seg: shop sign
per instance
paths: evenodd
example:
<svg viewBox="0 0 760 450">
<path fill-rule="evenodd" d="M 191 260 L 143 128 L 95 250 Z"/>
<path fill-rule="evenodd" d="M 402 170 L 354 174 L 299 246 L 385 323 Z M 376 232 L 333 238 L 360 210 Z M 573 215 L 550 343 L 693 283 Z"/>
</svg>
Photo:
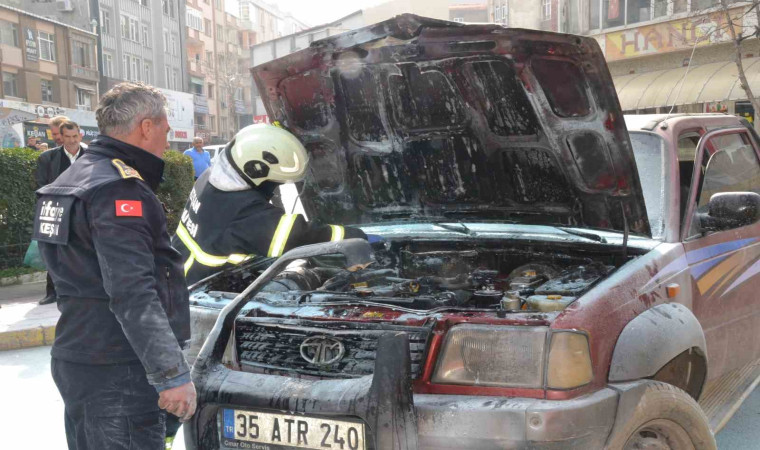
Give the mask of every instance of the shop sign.
<svg viewBox="0 0 760 450">
<path fill-rule="evenodd" d="M 730 35 L 726 27 L 725 15 L 722 11 L 709 14 L 650 25 L 605 34 L 597 38 L 605 54 L 607 61 L 612 61 L 655 54 L 665 53 L 692 48 L 696 46 L 701 46 L 730 41 Z M 735 8 L 731 12 L 737 30 L 741 30 L 743 25 L 744 8 Z"/>
<path fill-rule="evenodd" d="M 25 37 L 25 45 L 26 59 L 30 61 L 38 61 L 39 57 L 39 52 L 37 38 L 37 34 L 36 30 L 26 27 L 24 35 Z"/>
<path fill-rule="evenodd" d="M 256 115 L 254 116 L 253 117 L 253 123 L 255 124 L 264 123 L 266 124 L 271 123 L 269 119 L 268 115 Z"/>
<path fill-rule="evenodd" d="M 239 100 L 235 99 L 234 102 L 235 112 L 238 114 L 243 114 L 247 111 L 246 110 L 245 104 L 243 100 Z"/>
</svg>

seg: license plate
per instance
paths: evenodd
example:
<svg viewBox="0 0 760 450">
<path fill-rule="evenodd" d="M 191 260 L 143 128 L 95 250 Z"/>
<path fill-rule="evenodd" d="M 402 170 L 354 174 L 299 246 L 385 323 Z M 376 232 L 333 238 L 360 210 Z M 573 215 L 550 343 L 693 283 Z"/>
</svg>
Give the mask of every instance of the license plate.
<svg viewBox="0 0 760 450">
<path fill-rule="evenodd" d="M 266 450 L 270 448 L 295 448 L 321 450 L 327 449 L 342 450 L 365 450 L 364 423 L 294 415 L 223 409 L 222 444 L 228 447 Z"/>
</svg>

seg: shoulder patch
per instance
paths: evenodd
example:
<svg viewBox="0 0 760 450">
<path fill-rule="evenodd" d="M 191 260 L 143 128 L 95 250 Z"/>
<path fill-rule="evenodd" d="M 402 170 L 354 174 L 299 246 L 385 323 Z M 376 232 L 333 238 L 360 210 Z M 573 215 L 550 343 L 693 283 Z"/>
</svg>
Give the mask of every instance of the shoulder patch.
<svg viewBox="0 0 760 450">
<path fill-rule="evenodd" d="M 116 167 L 123 179 L 132 178 L 136 178 L 144 181 L 138 171 L 124 163 L 121 159 L 114 159 L 110 162 Z"/>
</svg>

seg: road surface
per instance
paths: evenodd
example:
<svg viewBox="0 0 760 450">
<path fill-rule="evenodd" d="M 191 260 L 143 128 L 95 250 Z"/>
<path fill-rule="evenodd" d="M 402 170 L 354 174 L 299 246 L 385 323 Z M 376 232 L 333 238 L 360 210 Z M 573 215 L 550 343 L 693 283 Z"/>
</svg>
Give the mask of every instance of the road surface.
<svg viewBox="0 0 760 450">
<path fill-rule="evenodd" d="M 63 404 L 50 375 L 50 347 L 38 347 L 29 349 L 0 352 L 0 398 L 2 402 L 0 409 L 0 448 L 18 450 L 32 449 L 67 450 L 63 422 Z M 728 424 L 717 436 L 718 445 L 720 450 L 758 450 L 760 441 L 760 429 L 757 425 L 760 418 L 760 389 L 756 389 Z M 174 450 L 185 450 L 181 429 Z"/>
</svg>

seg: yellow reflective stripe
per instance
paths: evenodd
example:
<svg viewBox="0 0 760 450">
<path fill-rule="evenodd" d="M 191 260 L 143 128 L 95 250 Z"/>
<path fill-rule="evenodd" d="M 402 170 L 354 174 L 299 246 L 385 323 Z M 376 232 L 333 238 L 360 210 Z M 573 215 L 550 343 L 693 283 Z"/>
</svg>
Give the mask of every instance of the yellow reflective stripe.
<svg viewBox="0 0 760 450">
<path fill-rule="evenodd" d="M 335 225 L 330 225 L 332 232 L 331 240 L 332 242 L 339 241 L 343 240 L 345 233 L 345 231 L 343 226 Z"/>
<path fill-rule="evenodd" d="M 184 266 L 184 273 L 186 277 L 187 275 L 187 274 L 189 270 L 193 264 L 194 260 L 195 260 L 193 255 L 191 254 Z"/>
<path fill-rule="evenodd" d="M 282 255 L 288 238 L 296 219 L 298 215 L 296 214 L 284 214 L 281 218 L 276 229 L 271 242 L 268 254 L 269 257 L 278 257 Z"/>
<path fill-rule="evenodd" d="M 252 255 L 233 254 L 228 256 L 218 256 L 209 254 L 203 251 L 197 243 L 193 239 L 182 223 L 180 223 L 177 230 L 177 235 L 183 243 L 189 250 L 191 254 L 191 258 L 185 263 L 185 274 L 196 260 L 201 264 L 211 267 L 218 267 L 227 263 L 238 264 L 251 258 Z"/>
</svg>

